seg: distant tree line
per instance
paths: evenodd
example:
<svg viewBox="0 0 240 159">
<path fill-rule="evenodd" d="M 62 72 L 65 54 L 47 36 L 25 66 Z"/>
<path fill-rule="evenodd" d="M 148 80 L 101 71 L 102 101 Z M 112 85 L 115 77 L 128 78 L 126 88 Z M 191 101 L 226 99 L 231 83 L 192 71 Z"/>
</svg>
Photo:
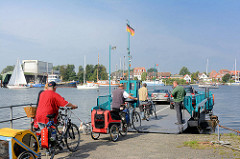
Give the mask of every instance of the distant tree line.
<svg viewBox="0 0 240 159">
<path fill-rule="evenodd" d="M 84 77 L 84 70 L 83 66 L 79 66 L 78 71 L 78 73 L 75 72 L 75 66 L 73 65 L 67 64 L 69 65 L 62 65 L 56 66 L 53 68 L 55 71 L 59 71 L 63 81 L 71 81 L 73 80 L 78 81 L 81 83 L 83 83 Z M 97 68 L 98 70 L 98 79 L 101 80 L 107 80 L 108 76 L 106 69 L 107 68 L 103 65 L 99 65 L 99 67 L 98 69 L 98 65 L 92 65 L 89 64 L 87 65 L 86 66 L 85 80 L 88 81 L 97 81 Z"/>
<path fill-rule="evenodd" d="M 84 74 L 84 70 L 83 66 L 79 66 L 78 71 L 78 73 L 75 72 L 75 67 L 72 63 L 67 65 L 60 65 L 52 67 L 55 71 L 59 71 L 63 81 L 71 81 L 73 80 L 78 81 L 83 84 Z M 97 68 L 98 70 L 98 79 L 101 80 L 107 80 L 108 78 L 108 74 L 104 65 L 99 65 L 99 69 L 97 65 L 93 65 L 89 64 L 87 65 L 86 66 L 86 75 L 85 80 L 88 81 L 97 81 Z M 197 81 L 199 80 L 198 75 L 199 75 L 199 71 L 198 71 L 191 73 L 188 69 L 188 68 L 184 66 L 179 70 L 179 75 L 187 75 L 185 74 L 191 75 L 191 80 L 192 82 Z M 149 68 L 146 72 L 142 73 L 141 78 L 144 82 L 147 78 L 148 73 L 158 72 L 156 68 Z M 179 82 L 177 83 L 184 84 L 186 80 L 180 79 L 166 79 L 163 81 L 167 83 L 165 84 L 172 84 L 173 81 L 176 80 Z M 234 82 L 231 78 L 231 74 L 227 74 L 222 77 L 222 81 L 223 83 L 230 82 Z M 7 67 L 3 69 L 0 75 L 0 81 L 2 78 L 2 74 L 7 73 L 5 72 L 13 71 L 14 67 L 15 66 L 7 66 Z M 128 70 L 125 70 L 125 78 L 129 77 L 128 76 Z M 133 69 L 130 70 L 133 71 Z M 155 77 L 152 78 L 155 79 Z"/>
<path fill-rule="evenodd" d="M 83 83 L 84 69 L 82 66 L 79 66 L 78 71 L 78 73 L 75 72 L 75 67 L 73 64 L 70 64 L 66 65 L 62 65 L 54 66 L 53 69 L 60 72 L 60 75 L 63 81 L 78 81 L 81 83 Z M 87 66 L 86 64 L 86 81 L 97 81 L 97 68 L 98 70 L 98 79 L 101 80 L 107 80 L 108 78 L 108 74 L 104 65 L 99 65 L 99 67 L 98 69 L 98 65 L 92 65 L 88 64 Z M 14 67 L 15 66 L 8 66 L 2 70 L 1 74 L 3 74 L 10 71 L 13 71 Z M 2 79 L 2 75 L 0 75 L 0 80 Z"/>
</svg>

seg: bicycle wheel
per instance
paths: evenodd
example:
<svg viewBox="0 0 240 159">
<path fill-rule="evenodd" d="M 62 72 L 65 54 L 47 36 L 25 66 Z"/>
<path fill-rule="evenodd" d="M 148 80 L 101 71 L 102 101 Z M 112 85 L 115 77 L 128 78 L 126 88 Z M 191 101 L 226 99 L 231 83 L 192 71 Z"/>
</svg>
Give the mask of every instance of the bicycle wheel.
<svg viewBox="0 0 240 159">
<path fill-rule="evenodd" d="M 127 134 L 127 130 L 128 132 L 127 128 L 127 124 L 124 124 L 123 122 L 121 130 L 119 131 L 121 136 L 126 136 Z"/>
<path fill-rule="evenodd" d="M 68 149 L 73 152 L 76 151 L 79 145 L 80 141 L 80 133 L 78 128 L 75 124 L 71 124 L 68 128 L 65 135 L 66 135 L 65 137 L 65 141 Z"/>
<path fill-rule="evenodd" d="M 17 159 L 35 159 L 37 158 L 33 155 L 34 154 L 29 151 L 25 151 L 23 152 L 19 155 Z"/>
<path fill-rule="evenodd" d="M 145 106 L 144 113 L 144 117 L 148 122 L 150 114 L 149 109 L 148 110 Z"/>
<path fill-rule="evenodd" d="M 91 135 L 92 139 L 97 140 L 98 140 L 99 136 L 100 138 L 100 133 L 97 133 L 91 132 Z"/>
<path fill-rule="evenodd" d="M 119 135 L 119 131 L 118 126 L 114 124 L 114 125 L 111 126 L 110 131 L 110 139 L 114 142 L 118 140 Z"/>
<path fill-rule="evenodd" d="M 140 114 L 138 112 L 134 111 L 132 115 L 132 123 L 133 127 L 136 131 L 140 131 L 139 130 L 141 126 L 141 121 Z"/>
</svg>

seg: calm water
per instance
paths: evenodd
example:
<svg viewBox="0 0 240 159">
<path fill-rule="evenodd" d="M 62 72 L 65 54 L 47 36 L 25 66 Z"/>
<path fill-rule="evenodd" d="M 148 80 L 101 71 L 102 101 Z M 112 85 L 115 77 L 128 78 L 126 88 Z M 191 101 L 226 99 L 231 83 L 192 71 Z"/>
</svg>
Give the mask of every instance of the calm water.
<svg viewBox="0 0 240 159">
<path fill-rule="evenodd" d="M 240 120 L 239 116 L 240 112 L 240 87 L 236 86 L 220 86 L 219 89 L 214 89 L 210 90 L 215 94 L 215 103 L 213 111 L 215 115 L 218 115 L 221 125 L 235 129 L 239 130 Z M 101 87 L 99 91 L 95 90 L 79 90 L 75 88 L 58 88 L 56 92 L 61 95 L 68 101 L 79 106 L 78 110 L 74 110 L 75 114 L 77 114 L 79 118 L 85 122 L 90 121 L 90 111 L 91 107 L 96 105 L 96 100 L 99 95 L 104 95 L 108 94 L 108 87 Z M 0 88 L 0 107 L 4 106 L 33 103 L 36 103 L 38 93 L 42 88 L 35 88 L 23 90 L 12 90 L 8 89 Z M 14 122 L 14 128 L 24 128 L 28 127 L 29 119 L 22 119 Z M 8 109 L 0 109 L 0 120 L 9 119 L 9 114 L 10 114 Z M 14 116 L 20 116 L 25 115 L 23 108 L 14 108 Z M 5 127 L 9 127 L 9 123 L 7 124 L 0 124 L 0 128 Z M 74 122 L 78 125 L 80 124 L 79 120 L 73 118 Z M 200 89 L 196 86 L 195 88 L 198 90 L 203 91 L 203 89 Z M 171 89 L 172 88 L 168 86 L 163 88 L 167 88 Z M 152 87 L 148 89 L 151 91 L 154 88 Z"/>
</svg>

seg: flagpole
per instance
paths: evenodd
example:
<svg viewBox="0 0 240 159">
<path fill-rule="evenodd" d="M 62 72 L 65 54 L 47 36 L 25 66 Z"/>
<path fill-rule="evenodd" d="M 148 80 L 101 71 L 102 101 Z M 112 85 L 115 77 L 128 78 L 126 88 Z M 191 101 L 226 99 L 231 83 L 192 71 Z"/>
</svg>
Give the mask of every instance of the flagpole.
<svg viewBox="0 0 240 159">
<path fill-rule="evenodd" d="M 130 61 L 131 63 L 130 54 L 130 32 L 126 32 L 128 33 L 128 49 L 127 47 L 128 55 L 128 90 L 127 90 L 129 94 L 130 92 Z M 127 19 L 127 24 L 130 25 L 128 20 Z"/>
</svg>

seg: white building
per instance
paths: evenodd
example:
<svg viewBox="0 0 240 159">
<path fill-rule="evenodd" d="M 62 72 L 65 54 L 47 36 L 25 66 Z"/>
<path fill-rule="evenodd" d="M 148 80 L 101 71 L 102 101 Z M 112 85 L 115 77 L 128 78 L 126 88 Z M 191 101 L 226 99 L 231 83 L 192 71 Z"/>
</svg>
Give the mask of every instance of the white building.
<svg viewBox="0 0 240 159">
<path fill-rule="evenodd" d="M 187 83 L 190 83 L 191 81 L 191 77 L 187 74 L 183 77 L 184 81 L 185 79 Z"/>
<path fill-rule="evenodd" d="M 44 74 L 51 74 L 53 70 L 53 65 L 52 63 L 44 62 L 37 60 L 24 60 L 22 61 L 23 65 L 23 69 L 25 73 L 26 72 L 40 75 L 41 73 L 41 75 Z"/>
<path fill-rule="evenodd" d="M 209 79 L 208 76 L 204 73 L 199 73 L 198 76 L 199 80 L 202 81 L 211 81 L 210 77 Z"/>
</svg>

